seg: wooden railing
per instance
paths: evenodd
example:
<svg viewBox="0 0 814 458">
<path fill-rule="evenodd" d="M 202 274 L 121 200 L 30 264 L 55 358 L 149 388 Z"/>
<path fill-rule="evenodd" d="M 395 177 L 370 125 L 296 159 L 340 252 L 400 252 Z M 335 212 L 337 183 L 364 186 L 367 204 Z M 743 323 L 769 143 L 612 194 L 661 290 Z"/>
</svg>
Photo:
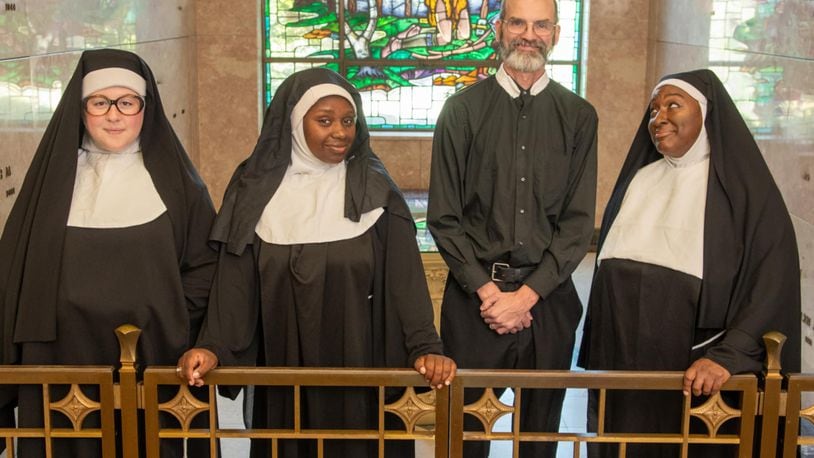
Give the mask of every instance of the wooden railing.
<svg viewBox="0 0 814 458">
<path fill-rule="evenodd" d="M 801 418 L 814 424 L 814 404 L 801 409 L 806 392 L 814 399 L 814 375 L 793 374 L 786 378 L 787 391 L 780 389 L 785 379 L 780 375 L 779 356 L 784 336 L 774 333 L 766 334 L 767 369 L 760 381 L 754 375 L 734 375 L 721 390 L 728 395 L 711 397 L 699 406 L 692 406 L 688 395 L 684 399 L 680 431 L 670 434 L 622 433 L 606 431 L 601 420 L 595 433 L 521 431 L 519 427 L 520 400 L 529 389 L 596 389 L 601 419 L 604 415 L 606 394 L 615 390 L 661 390 L 681 392 L 683 375 L 679 372 L 515 371 L 460 370 L 451 387 L 427 392 L 423 378 L 412 370 L 292 368 L 218 368 L 206 376 L 208 396 L 196 396 L 178 379 L 174 368 L 146 368 L 142 382 L 136 381 L 135 350 L 140 330 L 125 325 L 116 331 L 122 347 L 122 366 L 118 373 L 119 382 L 114 385 L 114 370 L 106 367 L 0 367 L 0 389 L 29 384 L 42 387 L 44 424 L 34 428 L 0 428 L 9 456 L 14 456 L 15 439 L 35 439 L 45 442 L 46 457 L 54 456 L 51 445 L 53 439 L 93 438 L 99 440 L 104 457 L 116 457 L 114 410 L 121 416 L 121 457 L 138 458 L 141 442 L 148 457 L 158 457 L 161 444 L 168 439 L 195 439 L 208 441 L 215 458 L 219 440 L 243 438 L 267 440 L 273 449 L 284 440 L 311 440 L 322 450 L 325 441 L 348 440 L 370 440 L 384 457 L 386 441 L 432 440 L 435 457 L 463 457 L 463 443 L 476 440 L 509 441 L 515 453 L 522 442 L 556 442 L 573 444 L 575 458 L 581 456 L 580 444 L 616 444 L 623 457 L 629 444 L 674 444 L 686 456 L 692 456 L 692 444 L 736 446 L 740 457 L 776 457 L 779 440 L 783 441 L 782 457 L 794 457 L 801 446 L 814 446 L 814 437 L 799 434 Z M 237 386 L 290 387 L 294 406 L 290 427 L 273 429 L 221 427 L 217 424 L 217 403 L 200 399 L 216 399 L 216 386 Z M 376 401 L 376 423 L 361 429 L 308 429 L 300 423 L 301 393 L 322 387 L 367 387 Z M 514 402 L 506 405 L 494 393 L 502 387 L 514 390 Z M 464 404 L 464 389 L 485 390 L 477 402 Z M 504 415 L 513 415 L 510 430 L 496 430 L 495 423 Z M 464 416 L 476 418 L 483 427 L 472 431 L 464 427 Z M 53 386 L 70 386 L 65 397 L 51 400 Z M 99 399 L 90 399 L 78 385 L 98 387 Z M 697 418 L 707 427 L 704 433 L 689 429 L 690 418 Z M 72 427 L 55 427 L 50 418 L 57 416 L 67 417 Z M 93 412 L 101 426 L 86 426 L 83 421 Z M 193 418 L 208 414 L 208 425 L 193 425 Z M 722 425 L 730 422 L 738 427 L 721 434 Z M 139 410 L 143 410 L 144 426 L 139 432 Z M 176 420 L 159 422 L 159 416 Z M 325 411 L 326 416 L 343 414 Z"/>
</svg>

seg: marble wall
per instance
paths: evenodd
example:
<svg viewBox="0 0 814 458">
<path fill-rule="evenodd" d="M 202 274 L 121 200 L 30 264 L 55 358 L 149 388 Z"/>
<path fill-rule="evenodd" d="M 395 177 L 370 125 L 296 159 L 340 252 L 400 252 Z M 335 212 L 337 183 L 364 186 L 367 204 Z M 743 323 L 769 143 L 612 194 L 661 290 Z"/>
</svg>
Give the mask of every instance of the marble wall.
<svg viewBox="0 0 814 458">
<path fill-rule="evenodd" d="M 197 82 L 198 102 L 198 127 L 199 171 L 207 183 L 216 206 L 220 206 L 222 195 L 236 166 L 250 154 L 256 142 L 262 113 L 260 59 L 260 2 L 242 0 L 231 2 L 208 0 L 196 0 L 196 9 L 198 78 Z"/>
<path fill-rule="evenodd" d="M 602 215 L 635 132 L 642 118 L 644 104 L 648 96 L 648 87 L 644 77 L 647 73 L 649 61 L 648 25 L 651 1 L 646 0 L 591 1 L 589 15 L 586 97 L 596 108 L 599 118 L 597 202 L 596 227 L 600 226 Z"/>
</svg>

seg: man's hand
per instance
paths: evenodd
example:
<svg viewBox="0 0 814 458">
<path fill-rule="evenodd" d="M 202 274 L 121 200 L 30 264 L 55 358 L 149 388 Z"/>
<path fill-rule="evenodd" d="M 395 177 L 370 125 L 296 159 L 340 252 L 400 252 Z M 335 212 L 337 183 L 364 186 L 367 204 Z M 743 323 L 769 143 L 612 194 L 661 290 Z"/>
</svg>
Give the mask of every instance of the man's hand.
<svg viewBox="0 0 814 458">
<path fill-rule="evenodd" d="M 485 303 L 491 299 L 496 300 L 497 296 L 502 293 L 497 285 L 492 281 L 490 281 L 478 288 L 477 293 L 482 303 Z"/>
<path fill-rule="evenodd" d="M 517 291 L 504 293 L 500 292 L 487 298 L 480 307 L 481 315 L 485 323 L 498 334 L 515 333 L 530 326 L 532 319 L 530 310 L 539 300 L 539 295 L 530 287 L 523 285 Z"/>
<path fill-rule="evenodd" d="M 683 389 L 685 396 L 692 392 L 694 396 L 706 395 L 713 395 L 717 393 L 725 382 L 729 379 L 731 375 L 727 369 L 715 362 L 707 358 L 700 358 L 693 363 L 685 372 L 684 376 Z"/>
</svg>

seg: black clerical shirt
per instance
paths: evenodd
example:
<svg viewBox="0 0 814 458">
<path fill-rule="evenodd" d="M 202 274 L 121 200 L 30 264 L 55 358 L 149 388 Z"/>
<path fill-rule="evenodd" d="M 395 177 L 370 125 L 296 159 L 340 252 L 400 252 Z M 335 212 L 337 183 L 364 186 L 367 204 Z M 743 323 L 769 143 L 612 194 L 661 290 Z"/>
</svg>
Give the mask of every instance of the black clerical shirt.
<svg viewBox="0 0 814 458">
<path fill-rule="evenodd" d="M 597 116 L 593 106 L 552 80 L 539 94 L 532 96 L 526 92 L 514 99 L 493 76 L 450 97 L 445 104 L 434 133 L 428 216 L 428 224 L 442 255 L 458 283 L 467 291 L 474 292 L 490 280 L 489 262 L 506 262 L 513 266 L 533 266 L 537 268 L 523 282 L 544 298 L 569 277 L 586 253 L 594 227 L 596 180 Z"/>
</svg>

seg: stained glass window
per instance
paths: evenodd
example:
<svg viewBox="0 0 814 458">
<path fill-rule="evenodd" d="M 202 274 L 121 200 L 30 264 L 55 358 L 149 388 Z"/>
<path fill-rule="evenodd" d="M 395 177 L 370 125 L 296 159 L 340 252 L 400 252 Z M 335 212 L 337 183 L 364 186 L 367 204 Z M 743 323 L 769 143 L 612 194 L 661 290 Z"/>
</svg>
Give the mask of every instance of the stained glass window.
<svg viewBox="0 0 814 458">
<path fill-rule="evenodd" d="M 374 130 L 431 130 L 445 101 L 449 95 L 494 73 L 499 65 L 492 47 L 495 21 L 499 14 L 500 0 L 321 0 L 264 0 L 264 70 L 265 104 L 269 103 L 274 92 L 281 82 L 293 72 L 317 66 L 326 66 L 344 75 L 360 90 L 368 126 Z M 578 93 L 581 81 L 581 36 L 583 20 L 583 0 L 559 0 L 560 38 L 549 59 L 547 70 L 555 80 Z"/>
<path fill-rule="evenodd" d="M 810 114 L 814 109 L 814 102 L 804 92 L 794 88 L 788 81 L 805 81 L 808 77 L 805 66 L 795 64 L 795 59 L 810 55 L 810 39 L 803 33 L 790 32 L 810 29 L 811 19 L 814 15 L 814 5 L 810 2 L 791 2 L 779 0 L 714 0 L 711 19 L 709 42 L 709 66 L 723 82 L 756 138 L 799 138 L 814 140 L 814 131 L 810 125 Z M 772 58 L 779 54 L 787 55 L 788 59 Z"/>
</svg>

